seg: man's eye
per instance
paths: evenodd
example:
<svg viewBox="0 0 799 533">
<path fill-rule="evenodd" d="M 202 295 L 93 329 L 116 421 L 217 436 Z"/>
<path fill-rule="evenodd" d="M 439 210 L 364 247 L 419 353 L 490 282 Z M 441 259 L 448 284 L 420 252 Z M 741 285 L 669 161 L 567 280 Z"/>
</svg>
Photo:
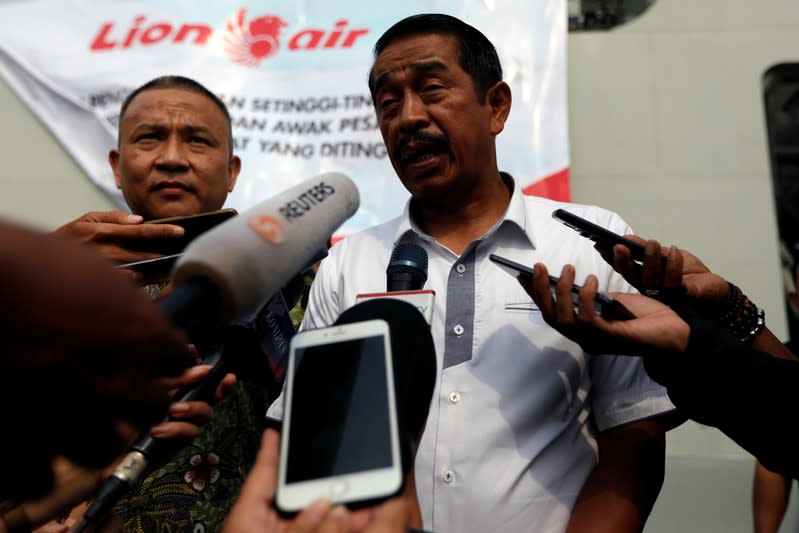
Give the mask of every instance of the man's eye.
<svg viewBox="0 0 799 533">
<path fill-rule="evenodd" d="M 149 140 L 154 139 L 158 139 L 158 134 L 154 132 L 148 132 L 146 133 L 142 133 L 135 137 L 135 141 Z"/>
<path fill-rule="evenodd" d="M 428 84 L 424 86 L 423 91 L 425 92 L 429 92 L 438 90 L 443 89 L 443 86 L 439 84 Z"/>
<path fill-rule="evenodd" d="M 385 98 L 381 100 L 380 101 L 380 110 L 384 110 L 392 106 L 398 102 L 398 98 Z"/>
<path fill-rule="evenodd" d="M 197 144 L 202 144 L 209 145 L 210 143 L 208 140 L 202 137 L 196 136 L 193 136 L 189 137 L 189 142 Z"/>
</svg>

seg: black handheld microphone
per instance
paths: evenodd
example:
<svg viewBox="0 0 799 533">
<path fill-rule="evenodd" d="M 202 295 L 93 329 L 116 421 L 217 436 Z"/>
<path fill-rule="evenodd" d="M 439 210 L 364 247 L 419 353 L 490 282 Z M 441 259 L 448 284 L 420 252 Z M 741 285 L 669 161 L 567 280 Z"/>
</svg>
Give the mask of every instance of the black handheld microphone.
<svg viewBox="0 0 799 533">
<path fill-rule="evenodd" d="M 175 324 L 188 330 L 190 338 L 232 321 L 246 322 L 253 319 L 274 294 L 284 286 L 301 268 L 309 264 L 339 226 L 358 210 L 359 194 L 353 182 L 341 173 L 327 173 L 305 181 L 217 226 L 191 242 L 177 263 L 173 275 L 174 288 L 159 304 Z M 131 447 L 131 451 L 99 490 L 75 532 L 81 532 L 92 521 L 108 512 L 144 472 L 162 444 L 146 433 Z M 219 383 L 229 370 L 225 355 L 217 351 L 202 362 L 213 366 L 210 374 L 197 384 L 180 390 L 175 396 L 175 401 L 207 400 L 211 398 Z"/>
<path fill-rule="evenodd" d="M 392 292 L 421 290 L 427 280 L 428 256 L 424 248 L 414 243 L 398 243 L 393 250 L 386 270 L 387 278 L 387 291 Z"/>
</svg>

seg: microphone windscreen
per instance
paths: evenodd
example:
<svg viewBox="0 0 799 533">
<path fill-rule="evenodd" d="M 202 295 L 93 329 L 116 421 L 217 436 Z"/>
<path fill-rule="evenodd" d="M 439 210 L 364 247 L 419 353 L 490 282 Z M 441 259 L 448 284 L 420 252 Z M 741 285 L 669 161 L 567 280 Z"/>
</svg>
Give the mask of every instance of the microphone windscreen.
<svg viewBox="0 0 799 533">
<path fill-rule="evenodd" d="M 382 319 L 388 322 L 392 355 L 396 402 L 401 429 L 414 444 L 418 442 L 424 428 L 433 394 L 437 375 L 437 366 L 434 344 L 428 323 L 415 306 L 403 301 L 385 298 L 368 300 L 357 304 L 344 311 L 335 323 L 340 324 L 359 322 L 374 319 Z"/>
<path fill-rule="evenodd" d="M 343 174 L 330 172 L 307 180 L 269 199 L 210 230 L 190 243 L 176 264 L 173 278 L 176 288 L 194 278 L 206 279 L 216 286 L 221 296 L 220 316 L 226 320 L 248 320 L 254 317 L 270 298 L 309 262 L 341 225 L 357 211 L 359 204 L 359 193 L 354 183 Z"/>
<path fill-rule="evenodd" d="M 401 291 L 422 290 L 427 279 L 428 255 L 423 247 L 415 243 L 405 242 L 396 245 L 392 251 L 386 271 L 387 277 L 387 292 Z"/>
</svg>

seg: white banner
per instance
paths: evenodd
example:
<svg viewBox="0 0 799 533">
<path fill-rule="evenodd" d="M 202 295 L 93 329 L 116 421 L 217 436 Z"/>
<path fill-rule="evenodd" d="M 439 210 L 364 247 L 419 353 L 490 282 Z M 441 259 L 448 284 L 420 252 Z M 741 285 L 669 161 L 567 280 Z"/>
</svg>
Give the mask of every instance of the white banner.
<svg viewBox="0 0 799 533">
<path fill-rule="evenodd" d="M 168 73 L 189 76 L 207 86 L 226 102 L 233 120 L 235 151 L 244 161 L 238 183 L 226 205 L 241 210 L 322 171 L 341 171 L 352 177 L 362 194 L 361 210 L 342 228 L 342 234 L 362 229 L 398 215 L 408 195 L 393 172 L 378 130 L 366 81 L 374 43 L 386 28 L 409 14 L 444 11 L 478 27 L 496 46 L 514 96 L 510 119 L 498 140 L 500 169 L 510 172 L 526 191 L 568 200 L 568 148 L 565 76 L 566 0 L 411 0 L 386 5 L 367 0 L 247 1 L 216 0 L 212 2 L 137 0 L 34 0 L 15 2 L 6 0 L 0 4 L 0 73 L 67 149 L 96 184 L 124 206 L 107 161 L 107 152 L 116 142 L 118 112 L 123 99 L 134 88 L 151 79 Z"/>
</svg>

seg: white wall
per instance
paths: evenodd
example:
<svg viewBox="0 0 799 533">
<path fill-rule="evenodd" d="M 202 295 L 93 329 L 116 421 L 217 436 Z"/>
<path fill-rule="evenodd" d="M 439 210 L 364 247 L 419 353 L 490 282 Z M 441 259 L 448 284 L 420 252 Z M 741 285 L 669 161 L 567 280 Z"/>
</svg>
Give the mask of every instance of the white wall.
<svg viewBox="0 0 799 533">
<path fill-rule="evenodd" d="M 620 212 L 640 233 L 697 252 L 708 266 L 734 281 L 767 312 L 768 325 L 782 338 L 786 333 L 778 269 L 777 241 L 760 81 L 764 71 L 775 62 L 799 60 L 799 4 L 796 0 L 660 0 L 640 19 L 608 33 L 572 34 L 569 38 L 569 85 L 573 200 L 600 205 Z M 646 532 L 751 532 L 749 506 L 751 458 L 715 430 L 688 424 L 669 434 L 666 483 Z M 87 211 L 114 207 L 89 181 L 49 134 L 0 80 L 0 216 L 50 229 Z M 793 508 L 788 522 L 796 522 Z"/>
<path fill-rule="evenodd" d="M 776 224 L 765 129 L 761 76 L 772 63 L 799 60 L 799 3 L 794 0 L 659 0 L 641 18 L 611 32 L 572 34 L 569 39 L 569 87 L 573 201 L 598 204 L 620 212 L 640 233 L 697 253 L 709 267 L 737 283 L 751 298 L 766 309 L 768 326 L 783 339 L 786 333 L 778 260 Z M 666 484 L 647 527 L 647 532 L 751 532 L 750 503 L 752 458 L 717 431 L 689 423 L 669 434 Z M 793 505 L 782 531 L 792 531 L 797 519 Z"/>
</svg>

